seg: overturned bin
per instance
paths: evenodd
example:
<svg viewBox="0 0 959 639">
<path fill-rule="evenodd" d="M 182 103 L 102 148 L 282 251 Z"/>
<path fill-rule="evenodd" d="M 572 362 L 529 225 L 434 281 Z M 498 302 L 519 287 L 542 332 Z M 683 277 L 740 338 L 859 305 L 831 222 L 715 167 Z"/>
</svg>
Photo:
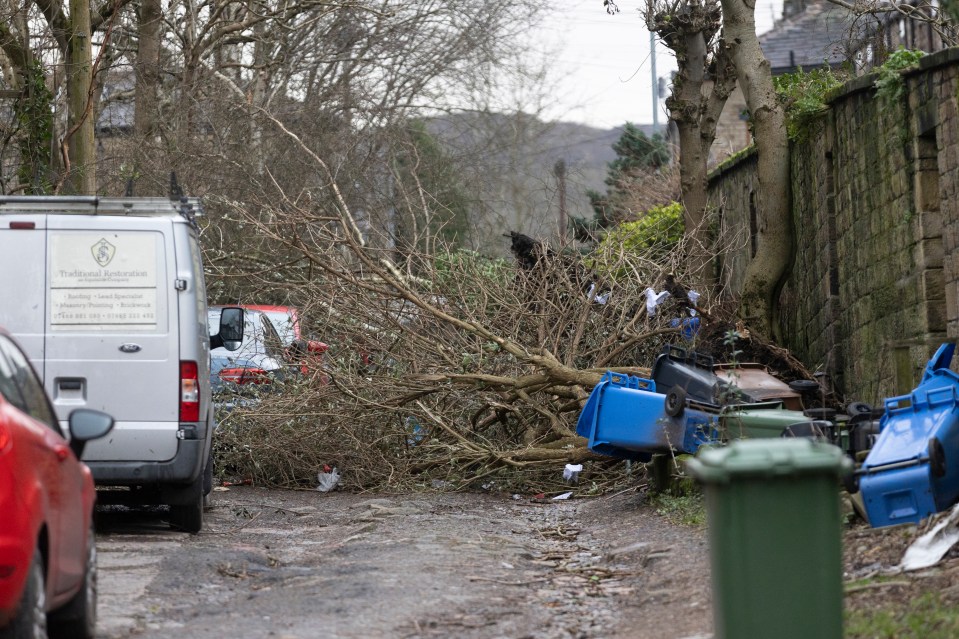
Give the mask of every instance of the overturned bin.
<svg viewBox="0 0 959 639">
<path fill-rule="evenodd" d="M 704 486 L 709 524 L 715 630 L 715 639 L 842 639 L 842 602 L 843 598 L 838 477 L 852 465 L 837 446 L 804 439 L 738 440 L 723 448 L 705 449 L 688 464 L 691 471 Z"/>
<path fill-rule="evenodd" d="M 655 393 L 655 383 L 649 379 L 607 372 L 593 389 L 579 417 L 576 430 L 579 435 L 588 438 L 588 446 L 591 451 L 610 456 L 648 461 L 652 452 L 665 452 L 669 450 L 669 442 L 680 438 L 680 434 L 671 428 L 665 428 L 662 396 Z"/>
<path fill-rule="evenodd" d="M 885 411 L 879 423 L 879 434 L 859 472 L 859 485 L 870 524 L 875 527 L 918 522 L 932 514 L 947 509 L 959 500 L 959 376 L 949 369 L 955 349 L 955 343 L 941 345 L 927 365 L 919 385 L 908 395 L 890 398 L 885 401 Z"/>
<path fill-rule="evenodd" d="M 578 419 L 576 433 L 588 439 L 588 449 L 597 453 L 621 458 L 649 461 L 653 453 L 667 453 L 674 451 L 693 453 L 703 444 L 716 441 L 715 417 L 698 411 L 686 409 L 680 418 L 667 415 L 664 395 L 656 393 L 656 383 L 649 379 L 607 372 L 593 389 Z"/>
</svg>

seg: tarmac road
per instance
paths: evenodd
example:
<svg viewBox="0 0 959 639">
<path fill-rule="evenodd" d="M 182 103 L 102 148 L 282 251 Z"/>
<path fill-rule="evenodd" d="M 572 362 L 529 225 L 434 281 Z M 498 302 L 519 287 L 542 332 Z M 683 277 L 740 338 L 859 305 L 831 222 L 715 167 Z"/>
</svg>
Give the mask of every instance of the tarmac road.
<svg viewBox="0 0 959 639">
<path fill-rule="evenodd" d="M 635 491 L 611 497 L 538 502 L 505 495 L 466 493 L 432 493 L 381 496 L 233 487 L 217 494 L 203 533 L 191 536 L 168 529 L 163 509 L 127 510 L 113 507 L 97 513 L 100 597 L 98 635 L 103 639 L 176 637 L 182 639 L 260 638 L 295 639 L 462 637 L 466 638 L 582 638 L 679 639 L 708 636 L 711 627 L 705 531 L 673 526 L 656 515 Z"/>
</svg>

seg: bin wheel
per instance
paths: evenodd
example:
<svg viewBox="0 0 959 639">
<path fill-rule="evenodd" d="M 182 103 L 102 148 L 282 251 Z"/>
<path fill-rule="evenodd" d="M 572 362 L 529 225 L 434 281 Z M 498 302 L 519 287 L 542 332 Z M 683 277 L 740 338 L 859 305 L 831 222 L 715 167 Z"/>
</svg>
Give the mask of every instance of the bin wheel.
<svg viewBox="0 0 959 639">
<path fill-rule="evenodd" d="M 799 379 L 789 382 L 788 385 L 790 389 L 801 394 L 812 393 L 819 393 L 822 389 L 819 383 L 814 380 Z"/>
<path fill-rule="evenodd" d="M 666 414 L 672 417 L 678 417 L 682 415 L 685 409 L 686 397 L 686 391 L 680 387 L 673 387 L 666 396 L 665 401 L 665 410 Z"/>
<path fill-rule="evenodd" d="M 935 436 L 929 439 L 928 452 L 931 472 L 934 478 L 939 478 L 945 476 L 946 472 L 946 462 L 945 453 L 942 444 Z"/>
<path fill-rule="evenodd" d="M 833 421 L 836 417 L 837 411 L 834 409 L 826 407 L 815 407 L 813 408 L 809 408 L 803 411 L 804 415 L 813 419 L 814 420 Z"/>
<path fill-rule="evenodd" d="M 859 490 L 859 477 L 855 472 L 850 472 L 843 475 L 841 479 L 844 489 L 851 495 L 857 493 Z"/>
<path fill-rule="evenodd" d="M 850 417 L 853 417 L 862 414 L 871 414 L 873 410 L 872 406 L 864 402 L 856 401 L 847 405 L 846 412 Z"/>
</svg>

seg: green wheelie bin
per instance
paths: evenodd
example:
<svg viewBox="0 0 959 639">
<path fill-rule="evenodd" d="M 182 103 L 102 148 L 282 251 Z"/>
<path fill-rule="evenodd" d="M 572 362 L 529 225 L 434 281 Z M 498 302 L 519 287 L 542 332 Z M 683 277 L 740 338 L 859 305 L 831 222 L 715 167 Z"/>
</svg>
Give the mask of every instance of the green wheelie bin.
<svg viewBox="0 0 959 639">
<path fill-rule="evenodd" d="M 715 629 L 715 639 L 842 639 L 842 604 L 843 600 L 839 476 L 849 470 L 850 461 L 837 446 L 801 438 L 739 440 L 721 448 L 704 449 L 688 464 L 692 473 L 704 486 L 709 528 Z"/>
</svg>

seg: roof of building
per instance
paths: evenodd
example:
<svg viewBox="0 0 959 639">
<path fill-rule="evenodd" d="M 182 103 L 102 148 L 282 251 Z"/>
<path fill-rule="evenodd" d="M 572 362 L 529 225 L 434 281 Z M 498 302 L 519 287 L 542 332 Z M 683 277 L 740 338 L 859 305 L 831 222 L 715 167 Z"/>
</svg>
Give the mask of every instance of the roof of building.
<svg viewBox="0 0 959 639">
<path fill-rule="evenodd" d="M 781 21 L 771 30 L 760 36 L 760 43 L 774 75 L 791 72 L 799 68 L 808 70 L 826 65 L 838 66 L 850 58 L 849 35 L 857 35 L 861 30 L 849 11 L 824 0 L 811 0 L 802 12 Z"/>
</svg>

